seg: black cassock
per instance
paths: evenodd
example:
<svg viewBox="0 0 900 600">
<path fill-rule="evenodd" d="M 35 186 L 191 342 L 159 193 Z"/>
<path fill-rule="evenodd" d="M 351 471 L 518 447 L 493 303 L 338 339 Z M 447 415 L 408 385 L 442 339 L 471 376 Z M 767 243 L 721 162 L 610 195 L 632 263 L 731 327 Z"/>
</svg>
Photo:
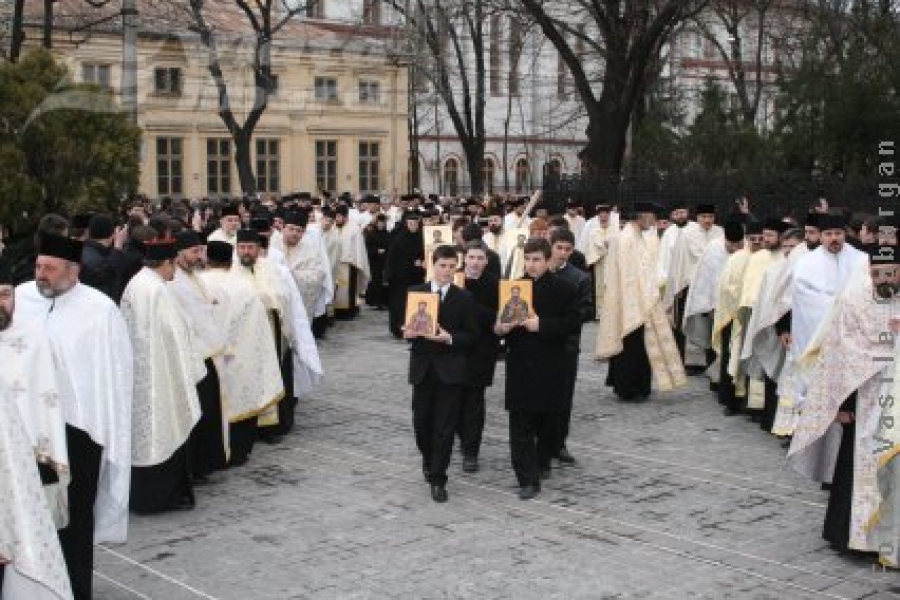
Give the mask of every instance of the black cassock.
<svg viewBox="0 0 900 600">
<path fill-rule="evenodd" d="M 387 260 L 385 276 L 389 285 L 389 304 L 390 312 L 389 317 L 391 333 L 399 338 L 404 321 L 407 291 L 410 287 L 424 282 L 426 272 L 424 267 L 417 267 L 414 263 L 418 260 L 424 260 L 423 236 L 421 230 L 415 233 L 410 232 L 402 227 L 395 235 L 391 242 Z"/>
<path fill-rule="evenodd" d="M 648 397 L 651 393 L 652 379 L 652 371 L 644 340 L 644 327 L 643 325 L 623 338 L 623 348 L 620 353 L 610 358 L 606 383 L 620 399 L 629 401 Z"/>
<path fill-rule="evenodd" d="M 385 229 L 374 227 L 366 231 L 365 238 L 366 248 L 370 266 L 371 278 L 365 295 L 366 305 L 382 308 L 388 305 L 388 296 L 386 283 L 384 279 L 384 272 L 391 239 L 390 233 Z"/>
<path fill-rule="evenodd" d="M 825 518 L 823 530 L 823 538 L 835 548 L 841 550 L 847 550 L 849 541 L 851 516 L 854 466 L 855 421 L 847 424 L 842 424 L 842 438 L 835 466 Z M 841 406 L 839 410 L 843 412 L 855 412 L 857 395 L 854 391 Z"/>
</svg>

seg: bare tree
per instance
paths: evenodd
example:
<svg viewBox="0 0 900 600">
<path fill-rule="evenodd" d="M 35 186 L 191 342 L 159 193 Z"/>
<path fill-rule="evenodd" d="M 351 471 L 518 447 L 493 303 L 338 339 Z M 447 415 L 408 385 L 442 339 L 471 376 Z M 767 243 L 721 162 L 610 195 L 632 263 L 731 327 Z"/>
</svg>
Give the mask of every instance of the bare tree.
<svg viewBox="0 0 900 600">
<path fill-rule="evenodd" d="M 484 190 L 483 160 L 486 141 L 485 128 L 486 82 L 485 52 L 486 34 L 484 22 L 490 16 L 486 0 L 385 0 L 405 19 L 409 37 L 407 51 L 411 55 L 421 51 L 425 56 L 423 63 L 414 66 L 415 71 L 429 81 L 445 106 L 465 155 L 472 194 L 481 194 Z"/>
<path fill-rule="evenodd" d="M 729 79 L 734 88 L 738 102 L 738 111 L 743 122 L 751 127 L 755 125 L 766 83 L 764 79 L 769 66 L 765 50 L 767 45 L 772 45 L 771 35 L 774 27 L 773 18 L 778 18 L 777 10 L 773 12 L 774 0 L 710 0 L 708 8 L 691 20 L 705 39 L 714 46 L 717 54 L 726 65 Z M 720 32 L 724 32 L 727 37 L 723 40 Z"/>
<path fill-rule="evenodd" d="M 520 0 L 520 4 L 531 16 L 547 38 L 555 47 L 571 73 L 574 87 L 582 100 L 588 120 L 586 131 L 588 142 L 580 154 L 586 169 L 595 175 L 618 175 L 621 171 L 626 150 L 628 129 L 637 104 L 641 101 L 645 82 L 654 60 L 677 26 L 703 8 L 707 0 L 574 0 L 564 3 L 554 0 Z M 592 67 L 602 65 L 599 82 L 596 86 Z M 576 51 L 576 42 L 586 48 L 583 54 Z"/>
<path fill-rule="evenodd" d="M 251 145 L 255 129 L 267 108 L 271 97 L 277 88 L 277 78 L 272 71 L 272 45 L 276 36 L 290 20 L 307 11 L 309 3 L 298 3 L 285 0 L 189 0 L 189 11 L 192 22 L 192 28 L 196 30 L 207 53 L 207 69 L 216 87 L 219 116 L 232 137 L 235 147 L 235 161 L 242 190 L 247 196 L 257 192 L 257 182 L 251 159 Z M 221 58 L 219 34 L 210 22 L 209 13 L 216 10 L 229 1 L 233 1 L 245 18 L 244 24 L 253 35 L 253 49 L 250 67 L 252 72 L 254 92 L 252 104 L 241 123 L 233 105 Z"/>
</svg>

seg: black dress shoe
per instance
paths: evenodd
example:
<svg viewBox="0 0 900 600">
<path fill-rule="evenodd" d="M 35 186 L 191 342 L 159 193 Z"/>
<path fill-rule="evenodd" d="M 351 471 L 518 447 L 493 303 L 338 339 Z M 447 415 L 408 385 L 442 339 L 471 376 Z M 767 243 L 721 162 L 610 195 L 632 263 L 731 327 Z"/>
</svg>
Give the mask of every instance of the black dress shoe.
<svg viewBox="0 0 900 600">
<path fill-rule="evenodd" d="M 572 465 L 576 464 L 576 460 L 569 452 L 565 446 L 559 452 L 558 459 L 561 464 Z"/>
<path fill-rule="evenodd" d="M 426 466 L 423 466 L 422 471 L 425 482 L 428 483 L 430 482 L 430 476 L 429 474 L 430 468 Z"/>
<path fill-rule="evenodd" d="M 270 433 L 264 433 L 259 435 L 259 440 L 267 444 L 272 445 L 277 445 L 283 441 L 283 436 L 278 434 Z"/>
<path fill-rule="evenodd" d="M 443 485 L 431 485 L 431 495 L 434 502 L 441 503 L 447 502 L 448 496 L 446 489 Z"/>
<path fill-rule="evenodd" d="M 742 413 L 739 409 L 730 408 L 732 407 L 727 407 L 723 410 L 723 414 L 726 416 L 736 416 Z"/>
<path fill-rule="evenodd" d="M 520 500 L 528 500 L 532 499 L 537 496 L 540 490 L 538 486 L 530 485 L 522 486 L 519 491 L 518 496 Z"/>
<path fill-rule="evenodd" d="M 551 476 L 551 470 L 549 467 L 545 468 L 540 469 L 539 474 L 539 479 L 542 480 L 546 480 L 550 478 Z"/>
<path fill-rule="evenodd" d="M 232 455 L 229 461 L 229 467 L 239 467 L 244 465 L 248 463 L 249 459 L 249 455 L 244 454 L 242 455 Z"/>
<path fill-rule="evenodd" d="M 469 473 L 474 473 L 479 471 L 479 463 L 477 457 L 468 456 L 463 458 L 463 463 L 462 467 L 464 472 Z"/>
</svg>

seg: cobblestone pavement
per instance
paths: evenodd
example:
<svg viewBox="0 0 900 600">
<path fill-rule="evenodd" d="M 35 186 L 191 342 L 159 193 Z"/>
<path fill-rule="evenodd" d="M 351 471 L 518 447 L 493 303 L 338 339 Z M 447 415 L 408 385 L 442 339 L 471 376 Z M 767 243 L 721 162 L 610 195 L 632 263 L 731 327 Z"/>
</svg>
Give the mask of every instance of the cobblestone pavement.
<svg viewBox="0 0 900 600">
<path fill-rule="evenodd" d="M 657 395 L 644 404 L 619 404 L 603 385 L 605 368 L 583 355 L 569 448 L 580 464 L 555 471 L 536 501 L 519 502 L 509 461 L 506 415 L 502 407 L 503 367 L 489 396 L 489 412 L 480 473 L 463 475 L 458 454 L 450 468 L 449 504 L 432 503 L 412 437 L 406 345 L 387 336 L 384 313 L 366 311 L 356 323 L 340 324 L 320 346 L 328 383 L 300 403 L 297 430 L 279 446 L 258 446 L 247 466 L 225 473 L 225 482 L 199 489 L 196 510 L 148 518 L 132 517 L 128 544 L 96 549 L 96 598 L 222 599 L 503 598 L 538 599 L 665 598 L 900 598 L 900 576 L 873 569 L 870 562 L 843 557 L 830 550 L 820 536 L 826 498 L 823 492 L 788 469 L 779 442 L 742 417 L 725 418 L 699 378 L 677 394 Z M 593 349 L 593 326 L 585 330 L 585 349 Z"/>
</svg>

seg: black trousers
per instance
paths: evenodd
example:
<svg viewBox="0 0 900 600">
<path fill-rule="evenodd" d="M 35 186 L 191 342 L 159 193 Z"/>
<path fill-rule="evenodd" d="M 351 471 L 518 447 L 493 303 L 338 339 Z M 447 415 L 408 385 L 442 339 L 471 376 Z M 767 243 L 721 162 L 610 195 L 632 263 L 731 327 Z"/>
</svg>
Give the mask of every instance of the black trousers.
<svg viewBox="0 0 900 600">
<path fill-rule="evenodd" d="M 740 410 L 744 399 L 737 396 L 735 383 L 732 377 L 728 372 L 728 365 L 730 361 L 730 341 L 733 323 L 729 323 L 724 329 L 722 333 L 722 347 L 721 358 L 719 366 L 719 377 L 718 398 L 719 402 L 728 408 L 735 411 Z"/>
<path fill-rule="evenodd" d="M 509 419 L 511 456 L 513 468 L 520 486 L 532 485 L 540 487 L 540 470 L 549 469 L 551 459 L 557 451 L 559 445 L 557 438 L 559 415 L 554 413 L 541 413 L 518 411 L 509 411 Z"/>
<path fill-rule="evenodd" d="M 240 462 L 251 454 L 257 435 L 257 417 L 253 417 L 235 422 L 229 424 L 229 433 L 231 457 L 231 462 Z"/>
<path fill-rule="evenodd" d="M 443 384 L 431 368 L 429 370 L 421 384 L 413 386 L 412 404 L 413 422 L 416 443 L 423 459 L 423 470 L 428 474 L 429 482 L 433 485 L 444 485 L 447 480 L 447 470 L 450 463 L 455 433 L 463 390 L 461 386 Z"/>
<path fill-rule="evenodd" d="M 574 397 L 575 387 L 577 379 L 579 352 L 567 352 L 567 359 L 566 372 L 567 377 L 565 387 L 563 391 L 563 410 L 558 414 L 557 448 L 553 456 L 558 456 L 559 452 L 564 448 L 569 434 Z"/>
<path fill-rule="evenodd" d="M 776 416 L 778 404 L 777 383 L 769 378 L 768 376 L 764 376 L 765 392 L 765 401 L 762 416 L 760 422 L 760 428 L 771 433 Z"/>
<path fill-rule="evenodd" d="M 614 392 L 623 400 L 631 400 L 641 397 L 650 396 L 652 383 L 652 371 L 644 340 L 644 325 L 636 330 L 625 337 L 623 341 L 623 349 L 621 353 L 611 358 L 609 362 L 607 385 L 613 388 Z"/>
<path fill-rule="evenodd" d="M 206 359 L 205 363 L 207 370 L 207 376 L 197 384 L 197 390 L 202 412 L 200 420 L 194 428 L 191 434 L 188 445 L 191 473 L 197 476 L 205 476 L 226 466 L 226 456 L 224 447 L 221 393 L 219 378 L 214 364 L 211 359 Z"/>
<path fill-rule="evenodd" d="M 389 299 L 389 328 L 391 333 L 396 337 L 400 337 L 402 333 L 401 328 L 404 323 L 404 315 L 406 303 L 407 287 L 404 282 L 394 282 L 390 284 L 388 293 Z"/>
<path fill-rule="evenodd" d="M 457 430 L 464 457 L 478 458 L 480 452 L 486 415 L 485 387 L 464 387 L 462 393 Z"/>
<path fill-rule="evenodd" d="M 272 433 L 282 435 L 288 434 L 293 428 L 295 424 L 295 410 L 298 402 L 294 396 L 294 384 L 293 357 L 291 349 L 289 347 L 282 357 L 280 363 L 282 377 L 285 396 L 278 404 L 278 424 L 273 426 L 261 427 L 260 429 L 262 433 Z"/>
<path fill-rule="evenodd" d="M 131 486 L 129 504 L 130 509 L 137 514 L 155 514 L 171 510 L 181 502 L 187 500 L 193 502 L 194 498 L 191 474 L 186 443 L 167 460 L 160 464 L 146 467 L 132 467 Z"/>
<path fill-rule="evenodd" d="M 68 569 L 75 600 L 90 600 L 92 596 L 92 579 L 94 543 L 94 504 L 96 499 L 101 465 L 102 447 L 94 442 L 87 433 L 67 424 L 66 434 L 70 466 L 71 481 L 68 490 L 69 512 L 69 525 L 58 532 L 62 550 Z"/>
<path fill-rule="evenodd" d="M 682 327 L 684 311 L 687 299 L 689 288 L 687 288 L 680 293 L 674 298 L 673 316 L 675 324 L 673 331 L 676 344 L 683 364 L 684 364 L 686 349 L 686 337 Z"/>
<path fill-rule="evenodd" d="M 851 519 L 854 470 L 855 423 L 842 424 L 842 437 L 836 463 L 827 506 L 823 528 L 823 538 L 839 550 L 847 550 L 849 545 Z"/>
</svg>

